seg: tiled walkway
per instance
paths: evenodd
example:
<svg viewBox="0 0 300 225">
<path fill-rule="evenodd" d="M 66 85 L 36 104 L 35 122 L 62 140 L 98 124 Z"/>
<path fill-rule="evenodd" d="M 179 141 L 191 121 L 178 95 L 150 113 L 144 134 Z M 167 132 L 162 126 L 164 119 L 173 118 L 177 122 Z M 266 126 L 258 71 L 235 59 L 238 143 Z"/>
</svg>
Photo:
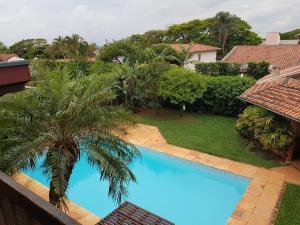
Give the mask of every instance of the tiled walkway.
<svg viewBox="0 0 300 225">
<path fill-rule="evenodd" d="M 292 165 L 288 166 L 284 166 L 275 168 L 272 168 L 272 170 L 277 172 L 285 174 L 285 180 L 289 183 L 295 184 L 300 186 L 300 170 L 296 168 Z"/>
<path fill-rule="evenodd" d="M 226 225 L 269 225 L 273 223 L 274 217 L 277 211 L 277 205 L 284 187 L 284 174 L 274 171 L 245 164 L 195 151 L 171 145 L 167 143 L 156 127 L 145 125 L 138 125 L 138 126 L 129 130 L 129 134 L 125 137 L 128 141 L 134 144 L 168 154 L 181 158 L 229 172 L 250 178 L 251 182 L 249 186 L 234 212 L 228 221 Z M 75 204 L 71 202 L 69 205 L 69 215 L 82 224 L 87 225 L 94 225 L 99 219 L 98 217 Z M 48 190 L 46 187 L 22 174 L 15 178 L 18 182 L 27 187 L 35 193 L 46 200 L 48 200 Z"/>
<path fill-rule="evenodd" d="M 129 135 L 127 136 L 127 140 L 132 143 L 140 146 L 150 148 L 157 151 L 205 165 L 236 174 L 250 178 L 251 182 L 249 186 L 234 212 L 228 221 L 226 225 L 269 225 L 273 223 L 275 215 L 277 211 L 277 206 L 285 183 L 283 174 L 277 172 L 230 160 L 183 148 L 168 144 L 160 133 L 157 127 L 145 125 L 140 125 L 137 127 L 129 130 Z"/>
</svg>

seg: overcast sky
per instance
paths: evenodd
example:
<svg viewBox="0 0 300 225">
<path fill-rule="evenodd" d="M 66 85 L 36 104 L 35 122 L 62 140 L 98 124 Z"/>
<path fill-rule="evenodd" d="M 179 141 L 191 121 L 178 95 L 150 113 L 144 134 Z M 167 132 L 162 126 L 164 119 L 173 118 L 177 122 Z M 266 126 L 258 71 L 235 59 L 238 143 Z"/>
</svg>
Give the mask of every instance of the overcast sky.
<svg viewBox="0 0 300 225">
<path fill-rule="evenodd" d="M 255 31 L 264 36 L 266 31 L 277 31 L 282 32 L 297 28 L 300 28 L 300 4 L 299 0 L 226 0 L 222 1 L 218 0 L 84 0 L 0 0 L 0 41 L 8 45 L 22 39 L 42 37 L 50 41 L 59 35 L 68 35 L 74 33 L 79 34 L 91 42 L 95 42 L 99 45 L 103 44 L 106 40 L 119 39 L 135 33 L 142 33 L 151 29 L 163 29 L 172 24 L 184 22 L 196 18 L 205 18 L 214 16 L 219 11 L 228 11 L 237 15 L 248 21 Z"/>
</svg>

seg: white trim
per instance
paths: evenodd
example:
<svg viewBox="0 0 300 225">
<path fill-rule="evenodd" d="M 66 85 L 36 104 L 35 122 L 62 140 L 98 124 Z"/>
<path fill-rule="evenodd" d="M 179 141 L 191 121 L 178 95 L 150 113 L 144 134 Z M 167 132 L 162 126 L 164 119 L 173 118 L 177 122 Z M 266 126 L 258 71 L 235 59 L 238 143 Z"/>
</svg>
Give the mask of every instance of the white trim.
<svg viewBox="0 0 300 225">
<path fill-rule="evenodd" d="M 228 57 L 230 56 L 228 55 L 231 55 L 233 51 L 238 47 L 236 46 L 221 60 L 221 62 L 225 62 L 223 61 Z"/>
</svg>

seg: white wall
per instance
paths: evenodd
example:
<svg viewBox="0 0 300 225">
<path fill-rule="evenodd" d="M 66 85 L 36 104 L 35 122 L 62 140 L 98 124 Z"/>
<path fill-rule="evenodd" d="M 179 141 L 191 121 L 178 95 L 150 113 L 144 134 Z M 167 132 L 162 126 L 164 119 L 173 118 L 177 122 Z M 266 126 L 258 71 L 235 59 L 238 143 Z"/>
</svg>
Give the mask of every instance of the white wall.
<svg viewBox="0 0 300 225">
<path fill-rule="evenodd" d="M 201 62 L 216 62 L 217 52 L 215 51 L 211 51 L 209 52 L 205 52 L 193 53 L 190 59 L 189 60 L 190 63 L 186 64 L 185 67 L 185 68 L 193 70 L 195 70 L 195 66 L 194 63 Z M 201 59 L 199 62 L 199 54 L 201 54 Z"/>
</svg>

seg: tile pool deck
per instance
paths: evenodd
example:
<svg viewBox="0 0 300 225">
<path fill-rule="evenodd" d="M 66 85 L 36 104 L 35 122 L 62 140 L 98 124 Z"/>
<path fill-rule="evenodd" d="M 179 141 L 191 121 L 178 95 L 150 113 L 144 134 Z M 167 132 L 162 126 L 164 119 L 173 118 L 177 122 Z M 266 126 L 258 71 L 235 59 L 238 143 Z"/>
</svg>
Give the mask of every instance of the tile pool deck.
<svg viewBox="0 0 300 225">
<path fill-rule="evenodd" d="M 234 161 L 191 150 L 168 144 L 159 131 L 157 127 L 141 124 L 136 127 L 128 130 L 128 135 L 124 138 L 131 143 L 148 148 L 177 157 L 221 170 L 243 176 L 251 179 L 250 185 L 241 199 L 235 210 L 229 219 L 226 225 L 270 225 L 274 223 L 275 217 L 278 210 L 278 205 L 285 186 L 284 174 L 278 173 L 278 172 Z M 80 223 L 86 225 L 94 225 L 101 219 L 84 209 L 74 203 L 70 202 L 69 205 L 69 215 Z M 16 181 L 25 186 L 38 195 L 48 201 L 48 188 L 23 174 L 21 174 L 15 177 Z"/>
</svg>

